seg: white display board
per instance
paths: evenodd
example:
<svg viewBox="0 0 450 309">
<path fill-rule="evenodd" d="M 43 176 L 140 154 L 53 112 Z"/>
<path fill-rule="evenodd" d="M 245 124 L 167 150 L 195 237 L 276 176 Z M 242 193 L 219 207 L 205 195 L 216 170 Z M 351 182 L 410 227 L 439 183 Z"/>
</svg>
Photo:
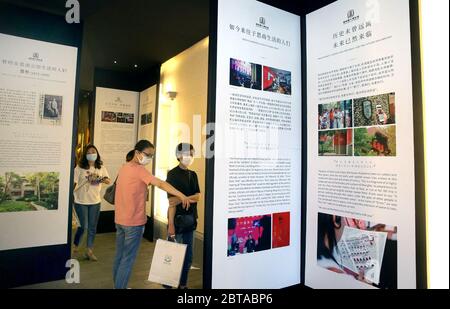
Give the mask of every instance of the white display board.
<svg viewBox="0 0 450 309">
<path fill-rule="evenodd" d="M 155 134 L 156 112 L 157 86 L 156 84 L 140 93 L 139 106 L 139 121 L 138 136 L 137 140 L 142 140 L 144 139 L 150 141 L 155 145 Z M 151 207 L 152 195 L 150 190 L 146 205 L 146 214 L 151 217 Z M 153 174 L 153 161 L 145 167 Z"/>
<path fill-rule="evenodd" d="M 218 0 L 217 64 L 214 191 L 212 278 L 212 288 L 282 288 L 300 283 L 301 169 L 301 76 L 300 17 L 253 0 Z"/>
<path fill-rule="evenodd" d="M 94 144 L 98 149 L 105 167 L 108 171 L 112 181 L 114 181 L 120 168 L 126 161 L 126 154 L 135 147 L 139 118 L 138 120 L 139 96 L 137 92 L 97 87 L 96 92 L 94 138 Z M 114 210 L 114 206 L 102 199 L 102 211 Z M 101 196 L 108 186 L 103 186 Z"/>
<path fill-rule="evenodd" d="M 306 285 L 315 288 L 416 288 L 415 184 L 414 164 L 413 111 L 409 0 L 380 0 L 376 1 L 340 0 L 306 16 L 307 48 L 308 128 L 307 218 L 305 275 Z"/>
<path fill-rule="evenodd" d="M 1 34 L 0 35 L 0 250 L 4 250 L 63 244 L 67 243 L 68 220 L 70 185 L 73 131 L 74 99 L 77 62 L 77 48 Z"/>
</svg>

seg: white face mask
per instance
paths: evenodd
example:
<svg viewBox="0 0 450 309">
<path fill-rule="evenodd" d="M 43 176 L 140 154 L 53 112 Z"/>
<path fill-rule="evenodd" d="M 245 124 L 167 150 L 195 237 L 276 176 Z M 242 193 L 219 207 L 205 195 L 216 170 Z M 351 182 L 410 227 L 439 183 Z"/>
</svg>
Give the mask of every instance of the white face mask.
<svg viewBox="0 0 450 309">
<path fill-rule="evenodd" d="M 147 165 L 151 163 L 152 161 L 152 159 L 148 157 L 143 154 L 142 156 L 143 157 L 139 159 L 139 163 L 142 165 Z"/>
<path fill-rule="evenodd" d="M 97 160 L 97 154 L 87 154 L 86 157 L 88 161 L 93 162 Z"/>
<path fill-rule="evenodd" d="M 180 161 L 185 167 L 188 167 L 192 165 L 194 161 L 194 158 L 191 156 L 184 156 L 186 157 L 182 157 Z"/>
<path fill-rule="evenodd" d="M 139 159 L 139 163 L 142 165 L 146 165 L 150 164 L 152 160 L 151 159 L 147 157 L 143 157 L 142 159 Z"/>
</svg>

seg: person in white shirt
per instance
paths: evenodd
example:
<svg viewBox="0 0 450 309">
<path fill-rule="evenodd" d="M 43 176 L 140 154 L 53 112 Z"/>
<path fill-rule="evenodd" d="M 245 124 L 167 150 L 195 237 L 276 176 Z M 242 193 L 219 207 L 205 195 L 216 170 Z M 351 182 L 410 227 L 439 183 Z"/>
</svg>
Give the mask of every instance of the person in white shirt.
<svg viewBox="0 0 450 309">
<path fill-rule="evenodd" d="M 74 239 L 74 255 L 78 255 L 79 245 L 85 230 L 87 230 L 87 251 L 85 257 L 92 261 L 98 261 L 97 257 L 93 254 L 93 248 L 100 211 L 101 197 L 100 195 L 102 184 L 110 184 L 111 182 L 107 171 L 104 166 L 97 148 L 93 145 L 88 145 L 85 149 L 74 172 L 74 181 L 75 187 L 74 191 L 75 205 L 75 211 L 81 225 L 77 230 Z"/>
</svg>

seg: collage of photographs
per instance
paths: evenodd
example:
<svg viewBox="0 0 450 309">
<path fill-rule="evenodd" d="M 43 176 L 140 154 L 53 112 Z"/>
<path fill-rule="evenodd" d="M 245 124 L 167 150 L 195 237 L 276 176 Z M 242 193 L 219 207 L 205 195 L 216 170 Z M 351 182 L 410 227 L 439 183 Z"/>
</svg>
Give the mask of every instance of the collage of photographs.
<svg viewBox="0 0 450 309">
<path fill-rule="evenodd" d="M 102 116 L 101 121 L 103 122 L 116 123 L 130 124 L 134 124 L 134 114 L 132 113 L 112 112 L 108 111 L 102 111 Z"/>
<path fill-rule="evenodd" d="M 290 95 L 292 94 L 291 77 L 291 72 L 270 67 L 243 61 L 231 58 L 230 61 L 230 85 L 240 87 L 257 90 L 262 90 L 268 92 Z"/>
<path fill-rule="evenodd" d="M 317 246 L 317 262 L 318 266 L 343 276 L 348 276 L 366 284 L 382 289 L 397 289 L 397 227 L 393 226 L 329 214 L 318 213 Z"/>
<path fill-rule="evenodd" d="M 395 107 L 396 104 L 395 93 L 389 93 L 374 96 L 325 104 L 318 105 L 319 156 L 346 156 L 369 157 L 378 157 L 385 156 L 394 157 L 397 155 L 396 148 L 396 130 Z"/>
<path fill-rule="evenodd" d="M 271 215 L 264 215 L 248 217 L 234 218 L 228 219 L 228 242 L 227 257 L 263 251 L 278 248 L 286 247 L 290 245 L 290 212 L 285 212 L 283 213 L 275 213 Z"/>
</svg>

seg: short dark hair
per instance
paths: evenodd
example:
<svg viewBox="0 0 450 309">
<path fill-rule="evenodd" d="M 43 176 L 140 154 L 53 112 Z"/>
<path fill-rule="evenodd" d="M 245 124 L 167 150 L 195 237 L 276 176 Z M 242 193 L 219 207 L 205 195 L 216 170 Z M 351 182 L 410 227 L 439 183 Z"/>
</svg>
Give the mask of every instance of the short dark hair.
<svg viewBox="0 0 450 309">
<path fill-rule="evenodd" d="M 192 144 L 186 143 L 180 143 L 176 148 L 176 157 L 178 161 L 180 161 L 179 156 L 181 153 L 189 151 L 195 151 L 194 146 Z"/>
<path fill-rule="evenodd" d="M 93 144 L 90 144 L 86 146 L 81 156 L 78 164 L 80 168 L 87 169 L 89 169 L 89 163 L 86 156 L 87 156 L 87 152 L 91 149 L 95 149 L 97 153 L 97 158 L 95 162 L 95 168 L 100 169 L 102 168 L 103 162 L 102 162 L 100 154 L 98 150 Z"/>
</svg>

